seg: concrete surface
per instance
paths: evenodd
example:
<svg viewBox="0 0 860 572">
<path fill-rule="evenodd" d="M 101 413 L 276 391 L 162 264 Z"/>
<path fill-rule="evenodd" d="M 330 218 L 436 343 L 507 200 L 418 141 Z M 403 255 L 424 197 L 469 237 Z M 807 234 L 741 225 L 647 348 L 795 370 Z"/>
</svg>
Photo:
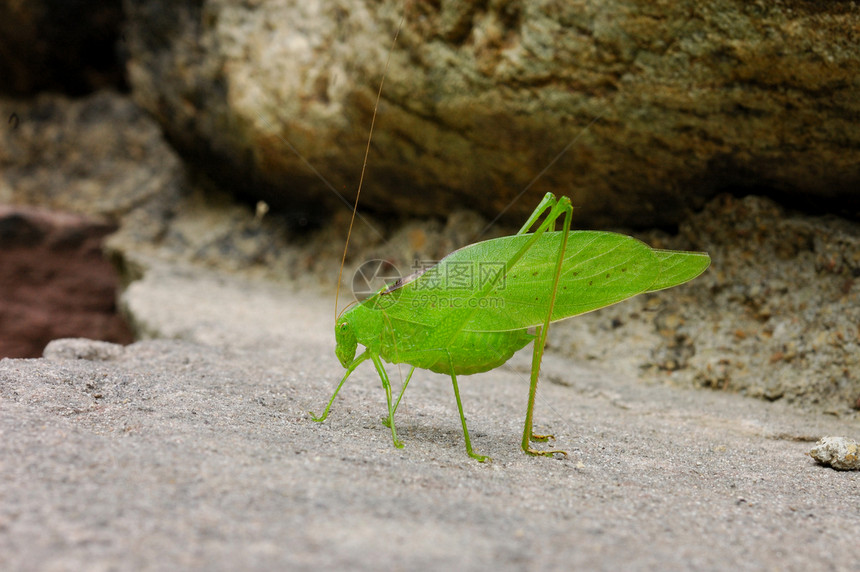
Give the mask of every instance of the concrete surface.
<svg viewBox="0 0 860 572">
<path fill-rule="evenodd" d="M 143 341 L 124 347 L 84 340 L 54 341 L 39 360 L 0 360 L 0 570 L 51 570 L 494 569 L 701 570 L 857 570 L 860 527 L 860 472 L 841 472 L 817 465 L 806 453 L 824 435 L 858 436 L 858 422 L 811 415 L 789 407 L 724 393 L 645 385 L 614 375 L 611 361 L 582 365 L 547 356 L 537 410 L 537 430 L 553 431 L 567 459 L 530 458 L 518 448 L 526 400 L 529 350 L 515 357 L 510 367 L 463 379 L 460 384 L 476 450 L 494 459 L 482 465 L 466 457 L 449 379 L 426 372 L 417 372 L 397 416 L 398 430 L 406 448 L 395 450 L 383 425 L 384 396 L 370 364 L 363 364 L 344 387 L 326 423 L 313 423 L 307 411 L 321 411 L 343 372 L 333 354 L 333 303 L 329 297 L 200 273 L 161 275 L 155 272 L 130 287 L 123 302 L 151 317 L 150 332 L 179 339 Z"/>
</svg>

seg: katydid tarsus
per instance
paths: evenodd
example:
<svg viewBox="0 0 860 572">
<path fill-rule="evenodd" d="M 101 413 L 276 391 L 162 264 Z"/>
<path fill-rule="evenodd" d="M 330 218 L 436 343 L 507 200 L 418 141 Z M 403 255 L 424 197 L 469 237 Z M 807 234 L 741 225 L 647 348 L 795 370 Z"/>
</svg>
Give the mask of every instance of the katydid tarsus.
<svg viewBox="0 0 860 572">
<path fill-rule="evenodd" d="M 397 436 L 394 416 L 416 367 L 450 376 L 468 455 L 482 462 L 490 459 L 473 451 L 458 385 L 458 376 L 487 372 L 506 363 L 514 354 L 533 340 L 533 352 L 522 448 L 527 454 L 549 456 L 565 451 L 533 449 L 532 442 L 546 442 L 553 436 L 535 434 L 532 428 L 536 393 L 542 357 L 551 323 L 614 304 L 636 295 L 680 285 L 700 275 L 711 263 L 707 253 L 653 249 L 633 237 L 608 232 L 571 231 L 573 209 L 569 198 L 547 193 L 520 230 L 514 235 L 479 242 L 454 251 L 436 265 L 388 285 L 335 319 L 336 355 L 346 371 L 320 416 L 310 413 L 314 421 L 324 422 L 343 384 L 362 362 L 372 361 L 386 394 L 387 416 L 383 422 L 390 430 L 395 448 L 404 447 Z M 395 401 L 383 362 L 412 365 Z M 359 343 L 365 349 L 356 357 Z"/>
</svg>

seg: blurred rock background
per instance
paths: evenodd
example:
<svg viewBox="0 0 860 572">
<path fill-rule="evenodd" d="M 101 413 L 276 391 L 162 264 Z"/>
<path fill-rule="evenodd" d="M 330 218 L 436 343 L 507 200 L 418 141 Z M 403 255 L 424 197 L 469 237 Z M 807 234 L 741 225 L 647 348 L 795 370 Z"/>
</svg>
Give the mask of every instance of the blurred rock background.
<svg viewBox="0 0 860 572">
<path fill-rule="evenodd" d="M 860 16 L 849 2 L 513 2 L 268 2 L 127 0 L 122 2 L 0 0 L 0 274 L 0 351 L 9 356 L 37 356 L 52 337 L 79 336 L 116 341 L 167 334 L 122 293 L 156 266 L 178 274 L 192 265 L 281 283 L 284 288 L 333 290 L 378 87 L 395 33 L 399 33 L 386 76 L 346 278 L 367 258 L 385 258 L 407 271 L 414 260 L 434 260 L 460 245 L 513 231 L 543 193 L 551 191 L 574 199 L 577 226 L 633 232 L 655 246 L 708 250 L 714 261 L 708 273 L 686 287 L 643 297 L 555 326 L 549 346 L 577 360 L 603 360 L 645 381 L 736 391 L 771 400 L 783 399 L 841 416 L 856 416 L 860 398 L 860 228 Z"/>
</svg>

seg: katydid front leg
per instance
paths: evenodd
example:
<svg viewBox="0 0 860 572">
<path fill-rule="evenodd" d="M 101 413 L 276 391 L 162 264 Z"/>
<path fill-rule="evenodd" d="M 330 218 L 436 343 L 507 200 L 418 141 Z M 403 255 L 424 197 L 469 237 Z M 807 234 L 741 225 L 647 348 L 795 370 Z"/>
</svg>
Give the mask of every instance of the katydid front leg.
<svg viewBox="0 0 860 572">
<path fill-rule="evenodd" d="M 380 377 L 384 389 L 386 394 L 388 413 L 387 423 L 383 422 L 386 426 L 390 428 L 394 445 L 397 448 L 403 448 L 403 443 L 399 441 L 396 434 L 396 430 L 393 417 L 394 415 L 394 409 L 392 405 L 392 397 L 390 383 L 385 369 L 379 356 L 377 355 L 371 355 L 372 360 Z"/>
<path fill-rule="evenodd" d="M 359 365 L 370 357 L 369 352 L 365 351 L 349 364 L 346 372 L 333 393 L 322 415 L 317 417 L 313 412 L 309 412 L 313 421 L 318 422 L 324 422 L 328 415 L 335 399 L 347 379 L 358 366 Z"/>
</svg>

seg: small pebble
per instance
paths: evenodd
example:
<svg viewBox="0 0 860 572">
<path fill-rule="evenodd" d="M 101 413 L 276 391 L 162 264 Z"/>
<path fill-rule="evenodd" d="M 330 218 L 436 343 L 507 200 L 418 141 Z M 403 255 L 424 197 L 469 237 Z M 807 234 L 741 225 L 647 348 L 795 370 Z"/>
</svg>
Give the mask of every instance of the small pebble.
<svg viewBox="0 0 860 572">
<path fill-rule="evenodd" d="M 826 466 L 830 466 L 839 470 L 860 470 L 860 447 L 856 441 L 844 437 L 828 436 L 823 438 L 810 450 L 809 455 L 819 463 Z"/>
<path fill-rule="evenodd" d="M 50 341 L 43 351 L 43 357 L 49 360 L 74 360 L 107 361 L 118 359 L 124 351 L 124 346 L 113 343 L 82 338 L 64 338 Z"/>
</svg>

